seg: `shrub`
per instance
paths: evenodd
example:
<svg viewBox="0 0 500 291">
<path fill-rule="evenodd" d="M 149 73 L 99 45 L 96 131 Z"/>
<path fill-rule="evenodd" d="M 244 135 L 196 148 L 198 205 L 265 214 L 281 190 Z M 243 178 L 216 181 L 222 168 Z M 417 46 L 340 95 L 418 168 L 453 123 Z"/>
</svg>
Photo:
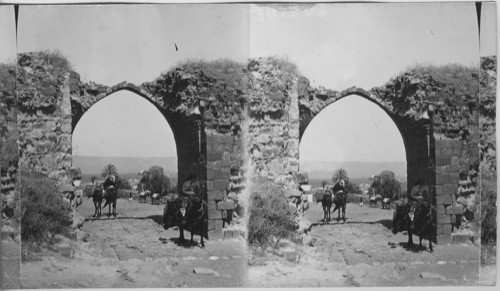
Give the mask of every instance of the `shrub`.
<svg viewBox="0 0 500 291">
<path fill-rule="evenodd" d="M 23 241 L 28 241 L 33 240 L 39 242 L 48 241 L 51 235 L 56 234 L 68 235 L 71 223 L 70 213 L 71 209 L 69 203 L 64 202 L 59 194 L 55 182 L 44 175 L 39 173 L 27 171 L 21 171 L 21 228 L 21 237 Z"/>
<path fill-rule="evenodd" d="M 64 71 L 71 71 L 72 67 L 70 63 L 66 57 L 58 50 L 44 50 L 40 52 L 41 57 L 43 58 L 44 62 L 50 64 L 54 69 Z"/>
<path fill-rule="evenodd" d="M 174 67 L 180 68 L 193 73 L 197 71 L 202 71 L 206 76 L 224 82 L 229 87 L 236 89 L 246 88 L 247 85 L 244 71 L 245 67 L 244 65 L 235 61 L 228 59 L 221 59 L 209 61 L 198 59 L 190 59 L 179 63 Z M 173 71 L 173 68 L 169 69 Z"/>
<path fill-rule="evenodd" d="M 497 198 L 496 189 L 496 179 L 492 178 L 493 179 L 483 179 L 482 182 L 483 193 L 481 199 L 481 241 L 484 243 L 496 243 L 496 217 L 497 213 L 496 202 Z"/>
<path fill-rule="evenodd" d="M 347 203 L 358 203 L 360 202 L 362 197 L 364 196 L 360 194 L 358 194 L 348 193 L 347 196 Z"/>
<path fill-rule="evenodd" d="M 281 187 L 267 180 L 255 181 L 250 198 L 249 214 L 248 237 L 249 243 L 256 243 L 262 245 L 270 243 L 273 238 L 280 239 L 293 237 L 296 227 L 296 223 L 294 219 L 294 213 L 290 207 L 283 190 Z"/>
</svg>

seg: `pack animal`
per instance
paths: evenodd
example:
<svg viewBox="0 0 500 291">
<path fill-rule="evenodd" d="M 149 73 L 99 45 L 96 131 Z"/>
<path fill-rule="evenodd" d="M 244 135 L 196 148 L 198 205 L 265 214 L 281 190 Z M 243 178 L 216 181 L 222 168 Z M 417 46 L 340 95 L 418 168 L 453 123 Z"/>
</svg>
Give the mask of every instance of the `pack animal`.
<svg viewBox="0 0 500 291">
<path fill-rule="evenodd" d="M 102 217 L 101 216 L 101 213 L 102 207 L 101 207 L 103 199 L 103 191 L 100 185 L 95 185 L 93 187 L 92 185 L 90 196 L 88 196 L 88 198 L 92 197 L 93 203 L 95 208 L 95 212 L 93 216 L 93 217 L 98 218 Z"/>
<path fill-rule="evenodd" d="M 138 202 L 141 203 L 146 203 L 148 195 L 151 192 L 147 191 L 144 191 L 139 193 L 139 197 Z"/>
<path fill-rule="evenodd" d="M 334 213 L 334 212 L 338 210 L 338 216 L 337 221 L 340 221 L 340 212 L 342 209 L 342 219 L 345 223 L 346 220 L 345 215 L 347 200 L 347 193 L 346 193 L 343 191 L 339 191 L 334 195 L 333 200 L 333 204 L 334 202 L 335 206 L 332 212 Z"/>
<path fill-rule="evenodd" d="M 151 203 L 154 204 L 160 204 L 160 194 L 156 193 L 154 193 L 153 195 L 152 193 L 151 199 Z"/>
<path fill-rule="evenodd" d="M 435 238 L 434 237 L 436 229 L 435 218 L 436 220 L 436 208 L 427 202 L 422 202 L 416 207 L 413 220 L 410 215 L 410 204 L 408 203 L 401 205 L 397 205 L 393 215 L 393 221 L 392 232 L 395 234 L 402 231 L 407 231 L 408 235 L 408 239 L 407 248 L 413 248 L 413 234 L 419 236 L 419 249 L 422 249 L 422 240 L 425 239 L 429 240 L 429 251 L 433 252 L 432 242 Z"/>
<path fill-rule="evenodd" d="M 116 211 L 117 197 L 118 199 L 117 190 L 113 187 L 111 187 L 104 191 L 104 198 L 106 201 L 103 207 L 104 209 L 107 205 L 108 207 L 108 217 L 112 215 L 115 217 L 117 216 Z M 113 213 L 111 213 L 111 205 L 113 209 Z"/>
<path fill-rule="evenodd" d="M 323 221 L 324 223 L 329 222 L 331 218 L 330 215 L 331 207 L 333 202 L 332 199 L 332 195 L 330 191 L 326 191 L 326 192 L 322 194 L 321 199 L 316 202 L 319 203 L 321 202 L 324 214 Z"/>
<path fill-rule="evenodd" d="M 382 209 L 385 209 L 387 206 L 387 209 L 391 209 L 390 208 L 391 199 L 389 198 L 383 198 L 382 201 Z"/>
<path fill-rule="evenodd" d="M 163 223 L 165 230 L 176 225 L 179 229 L 179 243 L 185 243 L 184 230 L 190 231 L 191 235 L 190 244 L 194 244 L 194 235 L 196 234 L 201 236 L 200 245 L 203 249 L 204 245 L 204 239 L 207 235 L 206 218 L 207 220 L 207 203 L 200 198 L 196 196 L 183 199 L 178 198 L 172 201 L 168 201 L 164 209 L 163 218 Z"/>
<path fill-rule="evenodd" d="M 382 198 L 381 197 L 380 195 L 373 195 L 375 196 L 371 196 L 369 201 L 370 205 L 370 207 L 377 207 L 377 205 L 378 201 Z"/>
</svg>

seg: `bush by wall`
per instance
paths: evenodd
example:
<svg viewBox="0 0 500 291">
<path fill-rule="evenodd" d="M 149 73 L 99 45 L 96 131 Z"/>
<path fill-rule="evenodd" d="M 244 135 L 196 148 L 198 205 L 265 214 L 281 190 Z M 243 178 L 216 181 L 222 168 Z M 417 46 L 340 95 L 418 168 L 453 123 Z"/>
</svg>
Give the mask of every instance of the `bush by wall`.
<svg viewBox="0 0 500 291">
<path fill-rule="evenodd" d="M 28 171 L 21 171 L 21 237 L 23 241 L 34 241 L 41 242 L 48 241 L 52 235 L 57 234 L 68 235 L 71 223 L 71 219 L 70 215 L 71 207 L 68 202 L 64 202 L 58 192 L 57 186 L 53 180 L 42 174 Z"/>
<path fill-rule="evenodd" d="M 283 190 L 280 186 L 263 179 L 255 182 L 250 199 L 248 233 L 248 239 L 249 243 L 254 244 L 266 245 L 273 239 L 291 238 L 294 234 L 296 227 L 296 223 L 294 219 L 294 213 L 290 207 Z"/>
</svg>

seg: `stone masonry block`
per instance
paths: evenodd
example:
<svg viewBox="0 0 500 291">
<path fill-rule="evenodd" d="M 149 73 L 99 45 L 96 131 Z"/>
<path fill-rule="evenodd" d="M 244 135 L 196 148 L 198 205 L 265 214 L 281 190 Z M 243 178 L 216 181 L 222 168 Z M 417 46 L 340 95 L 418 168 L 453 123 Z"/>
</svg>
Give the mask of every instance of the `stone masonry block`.
<svg viewBox="0 0 500 291">
<path fill-rule="evenodd" d="M 222 214 L 220 210 L 208 210 L 208 218 L 209 220 L 213 220 L 222 219 Z"/>
<path fill-rule="evenodd" d="M 210 161 L 218 161 L 222 160 L 222 154 L 221 152 L 209 151 L 211 152 L 207 152 L 207 160 Z"/>
<path fill-rule="evenodd" d="M 219 231 L 221 231 L 223 226 L 223 221 L 221 220 L 214 220 L 214 230 Z"/>
<path fill-rule="evenodd" d="M 223 194 L 221 190 L 212 190 L 207 192 L 207 199 L 208 201 L 215 200 L 222 200 L 223 198 Z"/>
<path fill-rule="evenodd" d="M 451 235 L 446 235 L 442 234 L 444 235 L 438 235 L 437 238 L 437 244 L 440 245 L 446 245 L 451 243 Z"/>
<path fill-rule="evenodd" d="M 455 206 L 450 206 L 446 208 L 446 214 L 451 215 L 463 214 L 465 211 L 464 207 L 461 205 L 457 205 Z"/>
<path fill-rule="evenodd" d="M 208 210 L 213 210 L 217 209 L 217 202 L 214 200 L 210 200 L 207 202 L 208 206 Z"/>
<path fill-rule="evenodd" d="M 449 215 L 436 215 L 436 223 L 439 224 L 449 224 L 451 223 L 451 219 Z"/>
<path fill-rule="evenodd" d="M 444 190 L 444 193 L 447 194 L 456 194 L 458 191 L 458 185 L 456 184 L 448 184 L 443 186 Z"/>
<path fill-rule="evenodd" d="M 446 166 L 451 164 L 451 159 L 448 157 L 436 157 L 436 166 Z"/>
<path fill-rule="evenodd" d="M 215 221 L 217 220 L 208 220 L 208 226 L 207 226 L 209 231 L 214 230 L 215 230 Z"/>
<path fill-rule="evenodd" d="M 436 185 L 435 187 L 436 191 L 436 195 L 440 195 L 444 194 L 444 187 L 441 185 Z"/>
<path fill-rule="evenodd" d="M 441 235 L 444 234 L 444 226 L 446 225 L 442 224 L 438 224 L 437 226 L 436 224 L 436 233 L 437 235 Z"/>
<path fill-rule="evenodd" d="M 451 184 L 453 184 L 457 182 L 458 181 L 458 177 L 455 177 L 455 176 L 448 173 L 443 173 L 445 174 L 440 174 L 436 175 L 436 185 Z"/>
<path fill-rule="evenodd" d="M 215 189 L 215 186 L 214 181 L 210 180 L 209 180 L 207 181 L 206 182 L 206 186 L 208 191 L 211 191 Z"/>
<path fill-rule="evenodd" d="M 452 225 L 450 224 L 446 224 L 443 226 L 444 234 L 446 235 L 450 235 L 452 230 Z"/>
<path fill-rule="evenodd" d="M 444 205 L 437 205 L 436 208 L 436 214 L 439 214 L 444 215 L 445 213 L 445 209 Z"/>
<path fill-rule="evenodd" d="M 227 179 L 219 179 L 214 181 L 214 188 L 217 190 L 227 189 L 229 185 L 229 180 Z"/>
<path fill-rule="evenodd" d="M 452 199 L 451 195 L 445 194 L 446 195 L 442 195 L 436 196 L 436 205 L 442 205 L 446 204 L 451 205 L 452 203 Z"/>
</svg>

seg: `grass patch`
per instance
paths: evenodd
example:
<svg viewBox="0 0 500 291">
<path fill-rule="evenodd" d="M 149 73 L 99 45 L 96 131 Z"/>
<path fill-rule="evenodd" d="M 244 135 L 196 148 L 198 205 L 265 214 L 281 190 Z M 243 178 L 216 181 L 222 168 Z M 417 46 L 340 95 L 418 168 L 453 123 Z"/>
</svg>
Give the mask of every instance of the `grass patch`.
<svg viewBox="0 0 500 291">
<path fill-rule="evenodd" d="M 54 234 L 68 235 L 71 222 L 70 214 L 71 206 L 62 199 L 58 192 L 56 184 L 53 180 L 42 174 L 30 171 L 21 171 L 21 229 L 21 237 L 23 241 L 33 241 L 38 242 L 38 244 L 49 241 Z"/>
<path fill-rule="evenodd" d="M 58 69 L 64 71 L 71 71 L 72 67 L 70 63 L 66 57 L 58 50 L 44 50 L 40 52 L 40 55 L 44 62 L 51 65 L 54 69 Z"/>
<path fill-rule="evenodd" d="M 200 71 L 204 74 L 209 77 L 225 83 L 227 87 L 231 87 L 234 89 L 242 89 L 246 87 L 246 83 L 245 66 L 242 64 L 230 59 L 221 59 L 209 61 L 198 59 L 189 59 L 179 63 L 169 70 L 171 71 L 178 67 L 188 72 L 193 73 Z"/>
<path fill-rule="evenodd" d="M 249 216 L 248 233 L 248 240 L 250 244 L 266 245 L 272 243 L 273 240 L 286 239 L 292 238 L 296 229 L 296 223 L 294 219 L 294 213 L 290 207 L 282 188 L 268 180 L 261 179 L 255 182 L 250 197 Z"/>
<path fill-rule="evenodd" d="M 479 83 L 478 75 L 479 73 L 478 66 L 465 66 L 461 64 L 447 64 L 438 66 L 429 64 L 416 64 L 407 68 L 402 74 L 409 72 L 418 76 L 430 75 L 435 80 L 444 84 L 449 89 L 451 94 L 461 94 L 468 95 L 475 98 L 477 96 L 479 88 L 478 89 Z"/>
</svg>

